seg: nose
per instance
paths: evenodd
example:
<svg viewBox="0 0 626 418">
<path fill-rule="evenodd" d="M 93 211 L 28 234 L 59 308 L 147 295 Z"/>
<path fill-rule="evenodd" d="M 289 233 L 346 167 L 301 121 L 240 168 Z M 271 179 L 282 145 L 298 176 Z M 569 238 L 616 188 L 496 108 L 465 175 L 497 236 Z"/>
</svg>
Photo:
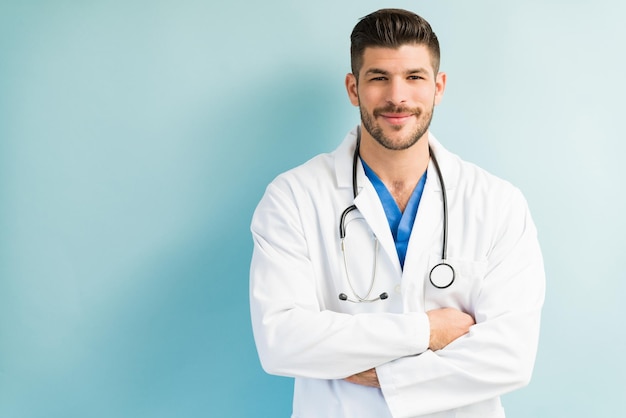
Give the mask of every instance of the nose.
<svg viewBox="0 0 626 418">
<path fill-rule="evenodd" d="M 408 91 L 406 84 L 403 79 L 394 78 L 388 83 L 387 100 L 388 102 L 396 106 L 406 103 L 407 99 Z"/>
</svg>

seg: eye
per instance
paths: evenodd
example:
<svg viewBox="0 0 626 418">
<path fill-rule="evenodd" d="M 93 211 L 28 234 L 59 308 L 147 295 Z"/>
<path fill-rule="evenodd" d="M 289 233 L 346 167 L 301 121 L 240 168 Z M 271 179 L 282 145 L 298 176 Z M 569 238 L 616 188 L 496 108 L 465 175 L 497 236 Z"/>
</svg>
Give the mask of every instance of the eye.
<svg viewBox="0 0 626 418">
<path fill-rule="evenodd" d="M 424 77 L 417 75 L 412 75 L 407 78 L 410 80 L 423 80 L 424 78 Z"/>
<path fill-rule="evenodd" d="M 386 77 L 382 76 L 377 76 L 379 77 L 374 77 L 369 80 L 371 81 L 385 81 L 386 79 Z"/>
</svg>

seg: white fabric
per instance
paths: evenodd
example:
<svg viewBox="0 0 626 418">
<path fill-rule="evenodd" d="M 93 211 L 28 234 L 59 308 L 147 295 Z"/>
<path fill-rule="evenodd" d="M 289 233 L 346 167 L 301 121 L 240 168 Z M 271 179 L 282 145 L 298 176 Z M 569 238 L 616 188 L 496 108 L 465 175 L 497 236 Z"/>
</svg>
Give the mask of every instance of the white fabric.
<svg viewBox="0 0 626 418">
<path fill-rule="evenodd" d="M 381 202 L 359 163 L 358 168 L 358 197 L 352 198 L 352 161 L 356 135 L 355 128 L 334 153 L 319 155 L 306 163 L 277 177 L 268 187 L 255 212 L 251 226 L 254 242 L 250 281 L 251 318 L 261 364 L 268 373 L 295 378 L 293 418 L 475 417 L 486 418 L 505 417 L 498 396 L 529 383 L 536 352 L 545 282 L 542 258 L 535 229 L 524 198 L 517 188 L 446 151 L 431 134 L 429 140 L 440 165 L 447 191 L 449 212 L 448 262 L 456 269 L 455 283 L 447 289 L 435 289 L 428 280 L 428 271 L 441 260 L 443 215 L 441 187 L 431 163 L 402 272 Z M 428 349 L 430 331 L 426 310 L 449 306 L 469 313 L 477 320 L 470 332 L 436 353 Z M 376 279 L 372 295 L 388 292 L 388 300 L 358 304 L 338 300 L 339 292 L 353 297 L 347 281 L 339 239 L 339 216 L 353 202 L 359 209 L 348 216 L 348 264 L 356 291 L 365 294 L 370 285 L 374 246 L 368 231 L 375 233 L 380 242 Z M 351 384 L 341 379 L 376 366 L 382 390 Z"/>
</svg>

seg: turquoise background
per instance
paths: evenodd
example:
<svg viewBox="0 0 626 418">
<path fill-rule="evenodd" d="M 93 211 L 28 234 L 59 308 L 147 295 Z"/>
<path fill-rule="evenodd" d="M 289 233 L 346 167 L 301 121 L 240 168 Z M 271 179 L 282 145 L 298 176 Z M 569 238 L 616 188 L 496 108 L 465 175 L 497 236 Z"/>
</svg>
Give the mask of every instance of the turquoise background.
<svg viewBox="0 0 626 418">
<path fill-rule="evenodd" d="M 247 285 L 251 243 L 248 221 L 268 182 L 279 173 L 337 145 L 359 117 L 344 93 L 343 80 L 349 69 L 349 33 L 359 17 L 386 5 L 412 9 L 430 20 L 440 38 L 448 84 L 444 101 L 436 110 L 432 130 L 448 148 L 519 186 L 527 197 L 540 233 L 548 278 L 541 344 L 531 386 L 503 398 L 509 417 L 609 417 L 622 410 L 626 386 L 625 280 L 624 267 L 624 96 L 626 92 L 623 17 L 626 8 L 616 1 L 350 1 L 266 2 L 178 0 L 46 1 L 1 1 L 0 6 L 0 418 L 147 417 L 289 417 L 292 380 L 265 375 L 257 359 L 249 322 Z"/>
</svg>

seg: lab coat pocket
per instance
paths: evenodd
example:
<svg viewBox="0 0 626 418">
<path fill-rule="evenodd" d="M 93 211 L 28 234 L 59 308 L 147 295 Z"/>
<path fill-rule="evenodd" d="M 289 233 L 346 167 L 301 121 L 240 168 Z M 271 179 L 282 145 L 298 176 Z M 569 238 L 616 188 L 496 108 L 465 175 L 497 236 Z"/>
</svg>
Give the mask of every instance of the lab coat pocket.
<svg viewBox="0 0 626 418">
<path fill-rule="evenodd" d="M 487 267 L 487 262 L 482 260 L 468 260 L 448 258 L 446 262 L 454 269 L 454 280 L 450 286 L 443 288 L 436 287 L 430 280 L 430 274 L 432 270 L 437 264 L 441 263 L 441 254 L 434 254 L 430 256 L 424 280 L 424 305 L 426 310 L 448 307 L 455 308 L 471 314 L 474 310 L 474 304 L 480 292 Z"/>
</svg>

